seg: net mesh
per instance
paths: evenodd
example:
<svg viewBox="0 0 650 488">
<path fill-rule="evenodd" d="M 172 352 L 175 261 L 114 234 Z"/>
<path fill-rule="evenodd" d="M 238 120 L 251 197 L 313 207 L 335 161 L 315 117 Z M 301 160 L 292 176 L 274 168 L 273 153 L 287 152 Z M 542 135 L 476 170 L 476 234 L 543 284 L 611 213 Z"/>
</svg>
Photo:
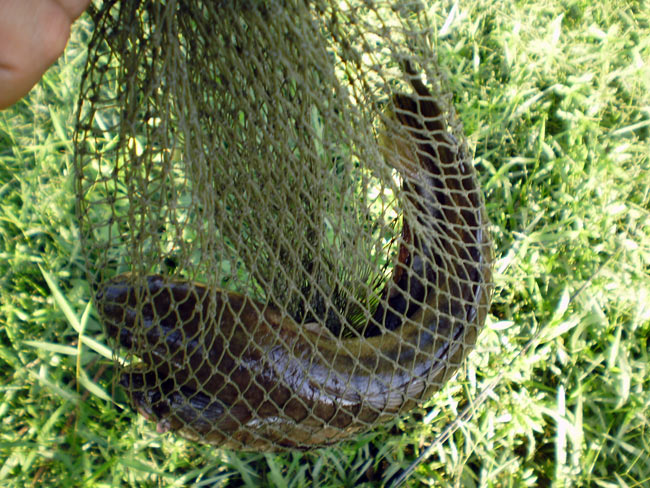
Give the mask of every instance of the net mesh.
<svg viewBox="0 0 650 488">
<path fill-rule="evenodd" d="M 95 29 L 82 82 L 75 138 L 78 210 L 89 279 L 96 290 L 95 305 L 116 353 L 128 353 L 119 380 L 134 408 L 157 424 L 158 432 L 173 431 L 189 439 L 244 450 L 308 449 L 338 442 L 405 412 L 440 388 L 468 355 L 485 320 L 491 292 L 491 247 L 482 197 L 462 131 L 432 52 L 434 32 L 420 3 L 351 1 L 130 1 L 104 2 L 93 14 Z"/>
</svg>

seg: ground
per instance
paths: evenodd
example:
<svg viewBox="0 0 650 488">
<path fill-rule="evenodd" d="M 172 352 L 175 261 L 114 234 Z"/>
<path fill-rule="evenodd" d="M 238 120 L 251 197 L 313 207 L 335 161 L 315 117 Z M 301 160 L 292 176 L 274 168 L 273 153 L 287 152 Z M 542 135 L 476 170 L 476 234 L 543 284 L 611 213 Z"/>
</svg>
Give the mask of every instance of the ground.
<svg viewBox="0 0 650 488">
<path fill-rule="evenodd" d="M 429 7 L 438 27 L 438 56 L 466 130 L 485 193 L 496 250 L 495 296 L 488 323 L 465 367 L 438 395 L 406 417 L 340 447 L 304 454 L 237 454 L 157 434 L 150 424 L 117 405 L 110 377 L 111 355 L 89 301 L 75 215 L 72 135 L 77 91 L 91 25 L 87 18 L 76 24 L 66 53 L 28 97 L 0 116 L 0 408 L 0 482 L 5 486 L 301 486 L 382 485 L 413 464 L 415 469 L 405 482 L 411 486 L 648 486 L 650 479 L 650 185 L 650 4 L 643 1 L 594 2 L 587 0 L 517 1 L 464 0 L 432 3 Z M 451 426 L 459 428 L 447 438 L 437 437 L 469 403 L 471 417 Z M 421 463 L 413 463 L 433 442 L 433 449 Z"/>
</svg>

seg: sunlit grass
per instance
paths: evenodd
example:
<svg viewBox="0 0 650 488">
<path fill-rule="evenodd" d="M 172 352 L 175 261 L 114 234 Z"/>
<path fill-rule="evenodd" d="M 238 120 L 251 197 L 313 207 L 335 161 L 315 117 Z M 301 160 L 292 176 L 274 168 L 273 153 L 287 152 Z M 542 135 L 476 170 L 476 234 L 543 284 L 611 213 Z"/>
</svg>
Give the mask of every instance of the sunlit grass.
<svg viewBox="0 0 650 488">
<path fill-rule="evenodd" d="M 650 483 L 650 162 L 650 5 L 646 2 L 601 2 L 575 1 L 529 2 L 470 0 L 431 7 L 440 27 L 438 58 L 446 72 L 472 146 L 485 193 L 497 248 L 496 292 L 489 322 L 464 370 L 427 404 L 406 417 L 340 447 L 306 454 L 261 455 L 232 453 L 156 434 L 152 426 L 123 407 L 126 401 L 112 383 L 113 363 L 108 358 L 103 333 L 88 305 L 91 292 L 86 282 L 75 217 L 71 142 L 78 83 L 89 25 L 79 23 L 64 57 L 27 99 L 0 114 L 0 460 L 0 484 L 10 486 L 225 486 L 381 485 L 412 463 L 443 429 L 500 374 L 504 374 L 484 403 L 474 405 L 473 415 L 419 467 L 407 482 L 414 486 L 643 486 Z M 539 332 L 531 348 L 517 354 Z"/>
</svg>

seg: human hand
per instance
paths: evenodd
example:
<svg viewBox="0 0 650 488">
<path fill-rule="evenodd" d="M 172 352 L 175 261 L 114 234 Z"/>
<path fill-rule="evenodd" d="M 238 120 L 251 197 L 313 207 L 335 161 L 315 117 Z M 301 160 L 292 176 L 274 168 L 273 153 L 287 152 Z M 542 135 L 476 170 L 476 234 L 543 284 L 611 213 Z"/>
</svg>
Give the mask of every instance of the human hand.
<svg viewBox="0 0 650 488">
<path fill-rule="evenodd" d="M 17 101 L 31 90 L 51 64 L 63 53 L 69 37 L 71 24 L 83 12 L 91 0 L 0 0 L 0 109 L 6 108 Z"/>
</svg>

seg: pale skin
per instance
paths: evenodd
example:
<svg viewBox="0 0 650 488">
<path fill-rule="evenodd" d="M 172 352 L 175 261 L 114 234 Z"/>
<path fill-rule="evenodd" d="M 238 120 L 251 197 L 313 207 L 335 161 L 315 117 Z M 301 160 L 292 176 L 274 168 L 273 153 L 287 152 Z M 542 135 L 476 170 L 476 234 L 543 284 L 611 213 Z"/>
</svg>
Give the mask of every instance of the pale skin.
<svg viewBox="0 0 650 488">
<path fill-rule="evenodd" d="M 0 110 L 9 107 L 28 93 L 41 78 L 45 72 L 62 54 L 69 38 L 71 25 L 89 5 L 90 0 L 0 0 Z"/>
</svg>

